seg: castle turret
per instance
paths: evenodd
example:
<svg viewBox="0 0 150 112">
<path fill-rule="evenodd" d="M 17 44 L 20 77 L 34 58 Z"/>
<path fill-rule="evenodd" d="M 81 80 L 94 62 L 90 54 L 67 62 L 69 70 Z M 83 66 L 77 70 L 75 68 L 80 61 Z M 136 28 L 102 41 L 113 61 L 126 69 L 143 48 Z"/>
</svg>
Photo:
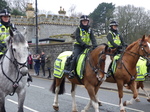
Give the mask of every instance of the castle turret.
<svg viewBox="0 0 150 112">
<path fill-rule="evenodd" d="M 26 12 L 27 20 L 29 18 L 33 18 L 34 16 L 34 8 L 32 7 L 32 3 L 27 3 Z"/>
<path fill-rule="evenodd" d="M 57 12 L 61 15 L 65 15 L 66 13 L 66 12 L 63 7 L 63 10 L 61 6 L 60 5 L 60 10 Z"/>
</svg>

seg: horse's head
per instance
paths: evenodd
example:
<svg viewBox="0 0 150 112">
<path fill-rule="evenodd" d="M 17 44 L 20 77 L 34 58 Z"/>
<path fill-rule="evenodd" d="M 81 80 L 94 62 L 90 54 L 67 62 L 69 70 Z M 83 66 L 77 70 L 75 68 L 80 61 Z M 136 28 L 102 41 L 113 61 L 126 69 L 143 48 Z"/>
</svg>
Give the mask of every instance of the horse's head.
<svg viewBox="0 0 150 112">
<path fill-rule="evenodd" d="M 111 64 L 114 54 L 116 51 L 116 49 L 111 49 L 110 46 L 109 48 L 107 44 L 102 44 L 100 45 L 95 49 L 91 52 L 91 56 L 93 60 L 93 65 L 95 65 L 95 68 L 98 68 L 102 74 L 100 77 L 103 78 L 103 76 L 105 81 L 104 73 L 107 73 L 110 63 Z"/>
<path fill-rule="evenodd" d="M 104 70 L 106 74 L 107 72 L 109 67 L 113 59 L 114 55 L 117 50 L 118 49 L 112 49 L 106 44 L 104 49 L 102 50 L 100 54 L 101 56 L 100 55 L 99 60 L 105 60 L 105 69 Z"/>
<path fill-rule="evenodd" d="M 6 38 L 7 47 L 10 54 L 10 57 L 9 57 L 13 62 L 14 60 L 14 65 L 15 63 L 18 67 L 19 65 L 20 72 L 22 75 L 26 75 L 28 73 L 28 69 L 27 69 L 26 65 L 28 54 L 28 44 L 25 38 L 18 30 L 14 31 L 10 30 L 10 36 Z"/>
<path fill-rule="evenodd" d="M 149 36 L 145 36 L 145 34 L 142 39 L 140 39 L 139 47 L 140 45 L 139 50 L 139 55 L 140 55 L 148 59 L 150 58 L 150 34 Z"/>
</svg>

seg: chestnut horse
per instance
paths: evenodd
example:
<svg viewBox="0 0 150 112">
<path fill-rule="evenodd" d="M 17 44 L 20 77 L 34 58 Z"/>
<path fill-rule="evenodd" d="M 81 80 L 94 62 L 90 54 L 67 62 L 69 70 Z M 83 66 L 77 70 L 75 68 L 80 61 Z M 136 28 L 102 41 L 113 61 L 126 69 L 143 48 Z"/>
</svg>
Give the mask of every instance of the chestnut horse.
<svg viewBox="0 0 150 112">
<path fill-rule="evenodd" d="M 55 110 L 59 110 L 58 98 L 58 94 L 63 94 L 64 92 L 64 88 L 65 78 L 66 76 L 71 83 L 72 87 L 71 91 L 72 101 L 73 99 L 72 108 L 72 112 L 77 112 L 77 108 L 75 98 L 75 92 L 76 86 L 77 84 L 82 85 L 84 85 L 87 90 L 88 93 L 90 98 L 90 103 L 88 104 L 92 104 L 95 110 L 95 112 L 99 112 L 99 108 L 98 101 L 96 95 L 97 92 L 100 86 L 100 85 L 103 81 L 105 77 L 104 76 L 108 69 L 108 67 L 112 60 L 111 61 L 110 55 L 113 54 L 114 54 L 115 50 L 111 50 L 106 44 L 101 44 L 103 45 L 99 45 L 98 47 L 91 51 L 87 57 L 85 67 L 84 73 L 84 77 L 79 81 L 80 80 L 76 77 L 72 79 L 70 79 L 69 80 L 68 75 L 65 74 L 64 73 L 62 78 L 56 78 L 55 76 L 53 83 L 51 87 L 52 92 L 56 94 L 55 95 L 54 100 L 53 107 Z M 89 109 L 85 107 L 85 110 L 82 110 L 82 112 L 88 111 L 86 110 Z M 105 65 L 106 62 L 108 66 Z"/>
<path fill-rule="evenodd" d="M 123 93 L 123 87 L 126 83 L 128 85 L 133 93 L 133 99 L 137 98 L 138 93 L 136 88 L 136 84 L 135 80 L 137 76 L 136 65 L 138 60 L 140 56 L 145 58 L 148 59 L 148 57 L 150 54 L 150 34 L 149 36 L 145 36 L 144 34 L 143 38 L 139 39 L 128 46 L 124 51 L 121 56 L 121 58 L 117 63 L 116 70 L 113 77 L 110 77 L 106 79 L 106 82 L 112 82 L 117 83 L 117 84 L 119 99 L 120 112 L 126 112 L 124 106 L 128 104 L 127 103 L 125 100 L 124 104 L 122 103 Z"/>
</svg>

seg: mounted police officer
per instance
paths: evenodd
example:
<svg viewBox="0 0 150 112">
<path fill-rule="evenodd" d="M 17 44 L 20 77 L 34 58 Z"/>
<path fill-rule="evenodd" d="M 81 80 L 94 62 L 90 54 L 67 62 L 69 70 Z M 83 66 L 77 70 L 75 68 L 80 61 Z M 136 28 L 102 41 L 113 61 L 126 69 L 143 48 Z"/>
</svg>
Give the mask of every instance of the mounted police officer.
<svg viewBox="0 0 150 112">
<path fill-rule="evenodd" d="M 115 21 L 111 21 L 109 25 L 109 29 L 110 28 L 108 33 L 107 36 L 108 43 L 107 43 L 109 47 L 113 49 L 116 48 L 117 50 L 115 54 L 113 55 L 115 55 L 114 60 L 118 60 L 120 57 L 121 56 L 116 54 L 120 54 L 123 48 L 123 46 L 127 46 L 126 45 L 121 35 L 119 34 L 118 29 L 118 23 Z M 108 74 L 107 72 L 107 77 L 111 76 L 112 73 L 113 75 L 112 71 L 113 71 L 111 67 L 112 66 L 112 62 L 109 67 Z"/>
<path fill-rule="evenodd" d="M 109 47 L 113 48 L 117 48 L 118 50 L 122 49 L 123 46 L 127 46 L 126 45 L 121 35 L 119 34 L 118 29 L 118 23 L 115 21 L 111 21 L 109 25 L 110 29 L 107 36 L 108 44 Z"/>
<path fill-rule="evenodd" d="M 16 26 L 15 28 L 14 24 L 10 23 L 11 14 L 10 13 L 7 9 L 3 9 L 0 13 L 0 56 L 1 58 L 6 47 L 4 39 L 8 36 L 9 36 L 9 30 L 11 27 L 12 30 L 16 30 Z"/>
<path fill-rule="evenodd" d="M 4 9 L 0 11 L 0 58 L 3 56 L 4 52 L 6 49 L 6 45 L 4 39 L 10 35 L 9 33 L 9 29 L 13 30 L 13 31 L 17 30 L 17 29 L 14 24 L 13 24 L 10 22 L 11 16 L 10 12 L 6 9 Z M 32 83 L 32 76 L 31 78 L 30 74 L 28 74 L 28 78 L 27 81 L 31 81 Z"/>
<path fill-rule="evenodd" d="M 73 56 L 73 60 L 72 60 L 70 69 L 69 76 L 70 80 L 72 78 L 74 78 L 74 73 L 77 57 L 78 55 L 83 52 L 86 48 L 90 48 L 91 47 L 90 44 L 91 41 L 94 48 L 97 47 L 97 43 L 91 28 L 90 29 L 89 22 L 89 17 L 86 15 L 82 15 L 80 18 L 80 24 L 76 30 L 75 35 L 76 42 L 74 44 Z"/>
</svg>

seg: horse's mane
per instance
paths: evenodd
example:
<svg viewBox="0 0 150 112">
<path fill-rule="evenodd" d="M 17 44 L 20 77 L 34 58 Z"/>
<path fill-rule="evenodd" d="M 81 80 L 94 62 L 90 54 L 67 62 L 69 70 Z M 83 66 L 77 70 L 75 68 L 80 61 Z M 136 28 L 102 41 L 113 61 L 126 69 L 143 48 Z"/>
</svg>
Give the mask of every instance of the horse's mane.
<svg viewBox="0 0 150 112">
<path fill-rule="evenodd" d="M 137 40 L 128 46 L 126 50 L 130 50 L 135 44 L 141 40 L 141 38 Z"/>
<path fill-rule="evenodd" d="M 17 30 L 18 31 L 15 31 L 13 39 L 14 39 L 14 43 L 16 44 L 17 43 L 25 43 L 26 41 L 24 36 Z"/>
</svg>

